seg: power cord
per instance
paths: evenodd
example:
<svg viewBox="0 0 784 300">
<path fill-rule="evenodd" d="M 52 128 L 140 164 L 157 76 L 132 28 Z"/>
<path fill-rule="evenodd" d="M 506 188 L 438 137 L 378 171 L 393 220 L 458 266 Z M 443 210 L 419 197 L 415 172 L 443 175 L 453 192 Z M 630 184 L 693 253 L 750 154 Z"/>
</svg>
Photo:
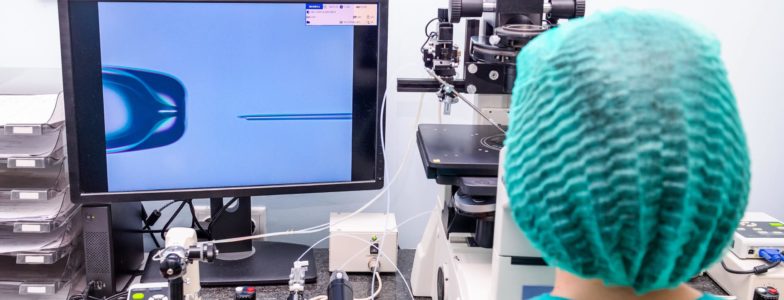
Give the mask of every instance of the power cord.
<svg viewBox="0 0 784 300">
<path fill-rule="evenodd" d="M 171 201 L 163 206 L 155 210 L 150 214 L 148 215 L 143 205 L 142 208 L 142 217 L 144 225 L 143 230 L 147 231 L 150 236 L 155 244 L 157 248 L 160 248 L 160 244 L 157 238 L 152 230 L 152 226 L 159 220 L 162 215 L 162 212 L 167 208 L 178 201 Z"/>
<path fill-rule="evenodd" d="M 438 35 L 438 33 L 433 31 L 429 31 L 429 28 L 432 23 L 433 22 L 439 20 L 439 18 L 432 18 L 425 26 L 425 36 L 427 37 L 425 41 L 421 47 L 420 46 L 420 51 L 421 53 L 425 53 L 425 47 L 430 40 Z"/>
<path fill-rule="evenodd" d="M 68 297 L 68 300 L 122 300 L 127 298 L 129 292 L 124 291 L 111 296 L 102 298 L 91 296 L 89 295 L 93 288 L 96 282 L 92 281 L 87 284 L 87 285 L 84 291 L 80 294 L 72 295 Z M 137 275 L 134 275 L 129 281 L 129 282 L 123 290 L 127 290 L 127 288 Z"/>
<path fill-rule="evenodd" d="M 187 203 L 187 201 L 181 200 L 175 200 L 168 203 L 162 207 L 153 211 L 149 216 L 143 208 L 142 212 L 142 220 L 144 225 L 143 230 L 138 232 L 151 234 L 154 242 L 159 249 L 160 247 L 160 243 L 154 235 L 156 233 L 160 233 L 161 239 L 165 241 L 165 234 L 171 224 L 174 220 L 179 214 L 182 209 Z M 150 229 L 155 225 L 162 215 L 163 211 L 170 206 L 179 202 L 181 203 L 178 208 L 167 221 L 163 228 L 159 230 Z"/>
<path fill-rule="evenodd" d="M 239 200 L 239 197 L 235 197 L 223 205 L 220 209 L 215 215 L 210 222 L 207 228 L 207 233 L 208 231 L 211 237 L 212 232 L 213 224 L 215 224 L 223 215 L 228 208 L 232 206 L 235 202 Z"/>
<path fill-rule="evenodd" d="M 179 200 L 180 204 L 170 218 L 165 224 L 161 230 L 160 235 L 163 241 L 166 241 L 165 234 L 175 219 L 186 205 L 187 205 L 187 201 L 185 201 Z"/>
<path fill-rule="evenodd" d="M 784 257 L 779 249 L 760 249 L 759 252 L 760 257 L 764 259 L 767 263 L 762 265 L 756 266 L 751 270 L 736 270 L 729 268 L 722 259 L 721 264 L 725 271 L 732 274 L 743 275 L 750 275 L 748 274 L 758 275 L 766 273 L 770 270 L 780 265 Z"/>
<path fill-rule="evenodd" d="M 729 273 L 740 275 L 747 275 L 749 274 L 758 275 L 766 273 L 771 269 L 776 267 L 782 262 L 778 262 L 757 266 L 752 269 L 754 270 L 735 270 L 730 268 L 726 265 L 724 261 L 722 261 L 721 264 L 724 269 Z"/>
<path fill-rule="evenodd" d="M 151 215 L 148 215 L 143 205 L 142 207 L 142 217 L 144 225 L 143 230 L 147 233 L 149 234 L 157 248 L 160 248 L 160 245 L 154 233 L 150 231 L 152 225 L 157 219 Z M 152 218 L 151 217 L 156 220 L 151 222 L 148 221 Z M 153 212 L 155 213 L 157 210 Z"/>
<path fill-rule="evenodd" d="M 212 234 L 211 230 L 205 230 L 197 219 L 194 205 L 192 199 L 188 200 L 185 200 L 188 206 L 191 213 L 191 228 L 195 227 L 201 232 L 205 235 L 208 240 L 212 240 Z"/>
<path fill-rule="evenodd" d="M 437 21 L 440 19 L 437 17 L 432 19 L 427 23 L 426 22 L 425 29 L 425 35 L 429 37 L 431 33 L 435 33 L 428 30 L 430 26 L 433 22 Z"/>
</svg>

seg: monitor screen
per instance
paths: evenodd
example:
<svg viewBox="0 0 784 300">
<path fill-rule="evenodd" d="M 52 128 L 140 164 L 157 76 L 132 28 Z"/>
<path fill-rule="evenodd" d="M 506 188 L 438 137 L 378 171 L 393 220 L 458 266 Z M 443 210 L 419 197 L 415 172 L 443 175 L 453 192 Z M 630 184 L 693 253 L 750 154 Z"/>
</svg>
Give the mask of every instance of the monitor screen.
<svg viewBox="0 0 784 300">
<path fill-rule="evenodd" d="M 72 187 L 78 185 L 77 200 L 148 200 L 189 197 L 241 196 L 377 188 L 381 186 L 383 165 L 378 154 L 378 102 L 382 93 L 380 73 L 379 3 L 375 1 L 353 3 L 231 2 L 83 1 L 71 0 L 68 19 L 70 60 L 66 81 L 73 88 L 68 107 L 70 140 L 75 135 L 74 148 L 69 145 L 72 171 Z"/>
</svg>

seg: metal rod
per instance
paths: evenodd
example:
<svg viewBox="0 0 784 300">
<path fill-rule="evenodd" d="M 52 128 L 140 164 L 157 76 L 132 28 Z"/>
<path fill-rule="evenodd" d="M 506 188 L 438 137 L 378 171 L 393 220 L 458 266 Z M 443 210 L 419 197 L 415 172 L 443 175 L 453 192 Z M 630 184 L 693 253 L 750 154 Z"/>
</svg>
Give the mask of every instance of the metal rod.
<svg viewBox="0 0 784 300">
<path fill-rule="evenodd" d="M 441 78 L 431 69 L 425 68 L 426 72 L 442 84 L 450 88 L 456 96 L 470 107 L 477 113 L 500 131 L 505 134 L 507 133 L 502 127 L 493 120 L 486 115 L 476 106 L 467 99 L 461 94 L 454 89 L 454 86 L 445 81 Z"/>
</svg>

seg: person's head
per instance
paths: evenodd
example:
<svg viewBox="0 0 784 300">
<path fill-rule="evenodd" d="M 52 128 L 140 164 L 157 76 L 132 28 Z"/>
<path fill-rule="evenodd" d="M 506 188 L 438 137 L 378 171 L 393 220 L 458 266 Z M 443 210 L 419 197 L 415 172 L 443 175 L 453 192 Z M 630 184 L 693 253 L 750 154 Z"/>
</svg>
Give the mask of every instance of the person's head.
<svg viewBox="0 0 784 300">
<path fill-rule="evenodd" d="M 599 279 L 612 286 L 629 286 L 639 294 L 677 286 L 716 262 L 727 245 L 746 207 L 750 180 L 748 151 L 735 100 L 720 54 L 719 43 L 713 36 L 673 15 L 640 11 L 616 10 L 573 21 L 542 34 L 526 46 L 518 57 L 517 77 L 512 98 L 509 129 L 506 140 L 505 177 L 513 218 L 549 264 L 584 278 Z"/>
</svg>

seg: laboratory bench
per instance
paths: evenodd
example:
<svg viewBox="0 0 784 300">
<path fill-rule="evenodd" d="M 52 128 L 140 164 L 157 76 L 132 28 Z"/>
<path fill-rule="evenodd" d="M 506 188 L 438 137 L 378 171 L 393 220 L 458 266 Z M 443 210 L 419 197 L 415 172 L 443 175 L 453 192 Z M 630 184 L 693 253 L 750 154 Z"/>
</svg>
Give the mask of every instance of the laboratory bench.
<svg viewBox="0 0 784 300">
<path fill-rule="evenodd" d="M 317 283 L 306 285 L 306 297 L 310 298 L 320 295 L 325 295 L 330 276 L 328 269 L 328 259 L 329 255 L 327 249 L 315 249 L 316 265 L 318 274 Z M 400 274 L 382 274 L 382 291 L 377 300 L 393 300 L 412 299 Z M 262 286 L 256 287 L 258 300 L 285 300 L 289 294 L 287 285 L 279 285 L 277 286 Z M 351 273 L 349 277 L 353 288 L 355 298 L 367 297 L 370 293 L 370 281 L 371 277 L 369 274 Z M 710 277 L 702 275 L 693 279 L 688 283 L 698 290 L 716 295 L 727 295 Z M 398 257 L 398 266 L 406 281 L 410 284 L 410 278 L 416 250 L 408 250 L 400 250 Z M 201 294 L 203 300 L 234 300 L 234 288 L 203 288 Z M 81 293 L 81 288 L 74 288 L 71 293 Z M 430 299 L 429 297 L 415 297 L 416 300 L 423 300 Z"/>
<path fill-rule="evenodd" d="M 317 283 L 306 285 L 306 297 L 313 297 L 326 294 L 326 290 L 330 274 L 328 270 L 328 249 L 316 249 L 314 251 L 318 273 Z M 384 274 L 382 278 L 382 291 L 377 300 L 411 299 L 404 282 L 399 274 Z M 367 274 L 349 274 L 353 289 L 355 298 L 368 297 L 370 290 L 370 282 L 371 276 Z M 265 287 L 257 287 L 257 299 L 270 300 L 283 300 L 288 296 L 288 286 L 267 286 Z M 698 276 L 689 283 L 697 289 L 712 294 L 727 295 L 713 280 L 706 276 Z M 398 258 L 398 266 L 410 285 L 410 277 L 416 250 L 400 250 Z M 202 290 L 202 298 L 206 300 L 221 299 L 233 299 L 233 288 L 206 288 Z M 431 298 L 425 297 L 416 297 L 417 300 Z"/>
</svg>

